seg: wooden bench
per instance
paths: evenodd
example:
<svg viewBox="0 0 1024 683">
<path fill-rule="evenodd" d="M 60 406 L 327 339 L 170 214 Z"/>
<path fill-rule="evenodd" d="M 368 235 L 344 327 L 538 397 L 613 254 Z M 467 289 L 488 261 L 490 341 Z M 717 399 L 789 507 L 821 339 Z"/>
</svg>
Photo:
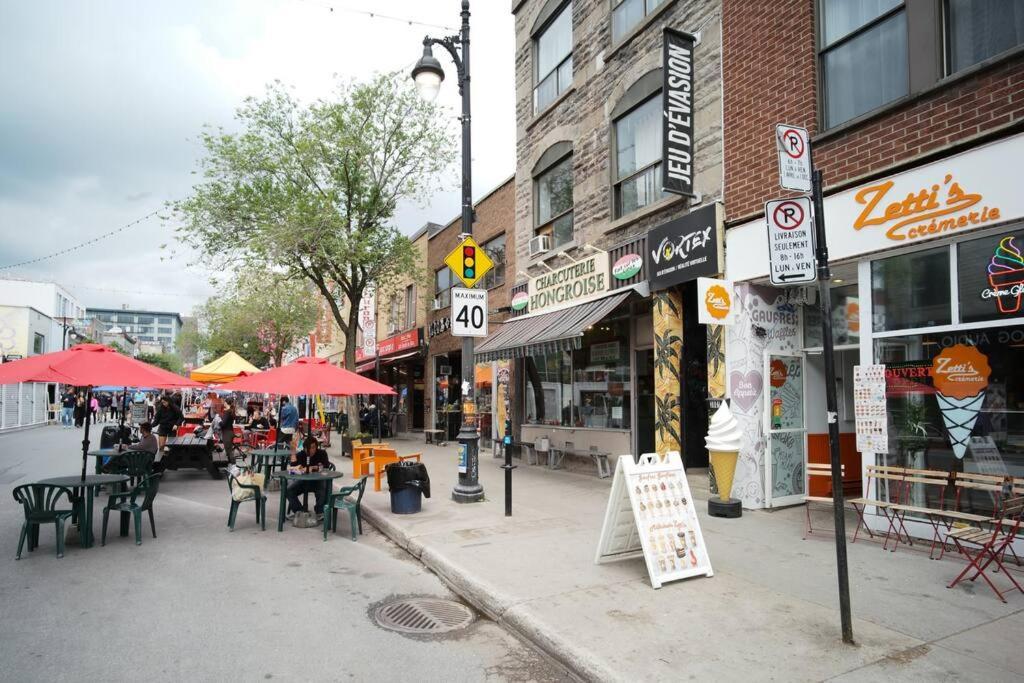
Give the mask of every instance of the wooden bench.
<svg viewBox="0 0 1024 683">
<path fill-rule="evenodd" d="M 439 435 L 443 435 L 445 430 L 437 429 L 424 429 L 425 444 L 430 444 L 445 445 L 447 442 L 437 436 Z"/>
</svg>

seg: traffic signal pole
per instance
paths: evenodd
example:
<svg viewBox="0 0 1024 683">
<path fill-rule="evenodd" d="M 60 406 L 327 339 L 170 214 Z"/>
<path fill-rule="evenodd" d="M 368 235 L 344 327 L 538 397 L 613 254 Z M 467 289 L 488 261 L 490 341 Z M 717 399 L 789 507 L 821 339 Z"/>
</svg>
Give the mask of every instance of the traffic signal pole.
<svg viewBox="0 0 1024 683">
<path fill-rule="evenodd" d="M 474 392 L 475 386 L 474 338 L 467 336 L 462 339 L 461 361 L 462 399 L 462 426 L 457 438 L 463 451 L 459 462 L 465 466 L 459 468 L 458 481 L 452 492 L 452 499 L 459 503 L 480 502 L 484 497 L 484 490 L 479 481 L 479 468 L 478 435 L 475 420 Z M 461 64 L 459 84 L 462 101 L 461 129 L 462 135 L 462 233 L 472 237 L 473 227 L 473 209 L 471 173 L 471 135 L 469 1 L 463 0 L 461 15 L 462 20 L 460 32 Z"/>
</svg>

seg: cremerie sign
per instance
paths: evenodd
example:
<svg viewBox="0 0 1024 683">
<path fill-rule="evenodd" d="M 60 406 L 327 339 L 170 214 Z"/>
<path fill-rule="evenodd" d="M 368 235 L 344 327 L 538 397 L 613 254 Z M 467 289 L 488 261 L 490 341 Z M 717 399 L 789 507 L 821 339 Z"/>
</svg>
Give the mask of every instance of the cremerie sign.
<svg viewBox="0 0 1024 683">
<path fill-rule="evenodd" d="M 598 298 L 609 291 L 609 260 L 607 252 L 599 252 L 529 280 L 528 289 L 528 312 L 532 313 L 563 308 Z"/>
<path fill-rule="evenodd" d="M 654 228 L 647 235 L 646 269 L 651 290 L 662 289 L 694 280 L 700 277 L 712 277 L 722 272 L 722 212 L 720 203 L 714 203 L 691 212 Z"/>
<path fill-rule="evenodd" d="M 663 127 L 662 186 L 665 191 L 692 197 L 696 195 L 693 185 L 694 173 L 693 107 L 694 95 L 694 36 L 665 27 L 663 41 Z"/>
</svg>

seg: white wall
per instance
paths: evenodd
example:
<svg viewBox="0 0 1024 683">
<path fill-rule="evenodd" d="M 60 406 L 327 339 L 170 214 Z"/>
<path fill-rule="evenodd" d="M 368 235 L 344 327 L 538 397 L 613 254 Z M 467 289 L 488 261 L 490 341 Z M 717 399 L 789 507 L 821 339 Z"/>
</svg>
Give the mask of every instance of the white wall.
<svg viewBox="0 0 1024 683">
<path fill-rule="evenodd" d="M 84 314 L 84 305 L 66 289 L 55 283 L 0 279 L 0 305 L 21 306 L 28 306 L 33 308 L 52 319 L 46 334 L 47 338 L 48 351 L 56 351 L 62 348 L 64 328 L 59 318 L 66 317 L 73 319 L 81 318 Z M 61 300 L 65 300 L 65 306 L 61 306 Z"/>
</svg>

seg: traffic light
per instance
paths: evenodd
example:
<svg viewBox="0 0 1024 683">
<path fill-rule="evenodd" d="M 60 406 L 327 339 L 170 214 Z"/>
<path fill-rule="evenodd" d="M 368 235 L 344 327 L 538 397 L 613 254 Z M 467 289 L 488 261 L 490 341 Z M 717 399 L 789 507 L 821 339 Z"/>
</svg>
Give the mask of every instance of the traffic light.
<svg viewBox="0 0 1024 683">
<path fill-rule="evenodd" d="M 463 280 L 472 280 L 475 278 L 476 268 L 476 250 L 475 246 L 465 245 L 463 247 Z"/>
</svg>

